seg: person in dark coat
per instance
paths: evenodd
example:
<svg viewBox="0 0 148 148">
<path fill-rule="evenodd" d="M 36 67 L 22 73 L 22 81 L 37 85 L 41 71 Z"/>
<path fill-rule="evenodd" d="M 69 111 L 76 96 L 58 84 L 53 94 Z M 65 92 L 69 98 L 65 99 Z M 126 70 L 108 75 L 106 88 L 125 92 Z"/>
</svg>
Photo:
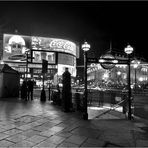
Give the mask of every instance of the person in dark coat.
<svg viewBox="0 0 148 148">
<path fill-rule="evenodd" d="M 23 100 L 27 100 L 27 82 L 24 80 L 21 87 L 21 97 Z"/>
<path fill-rule="evenodd" d="M 30 98 L 30 96 L 32 101 L 33 99 L 33 88 L 34 84 L 33 80 L 29 79 L 31 80 L 28 80 L 27 84 L 28 88 L 28 101 Z"/>
<path fill-rule="evenodd" d="M 62 81 L 63 85 L 62 94 L 62 105 L 65 112 L 69 112 L 72 106 L 72 101 L 71 86 L 71 75 L 68 70 L 68 68 L 65 68 L 65 71 L 62 75 L 63 80 Z"/>
</svg>

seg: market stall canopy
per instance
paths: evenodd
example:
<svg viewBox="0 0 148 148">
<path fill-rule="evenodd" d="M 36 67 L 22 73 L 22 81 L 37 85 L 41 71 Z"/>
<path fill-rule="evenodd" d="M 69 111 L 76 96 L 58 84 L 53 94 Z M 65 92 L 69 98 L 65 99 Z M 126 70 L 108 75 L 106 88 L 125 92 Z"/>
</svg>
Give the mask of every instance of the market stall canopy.
<svg viewBox="0 0 148 148">
<path fill-rule="evenodd" d="M 6 73 L 4 72 L 9 73 L 14 73 L 19 74 L 19 72 L 13 69 L 7 64 L 0 64 L 0 72 Z"/>
</svg>

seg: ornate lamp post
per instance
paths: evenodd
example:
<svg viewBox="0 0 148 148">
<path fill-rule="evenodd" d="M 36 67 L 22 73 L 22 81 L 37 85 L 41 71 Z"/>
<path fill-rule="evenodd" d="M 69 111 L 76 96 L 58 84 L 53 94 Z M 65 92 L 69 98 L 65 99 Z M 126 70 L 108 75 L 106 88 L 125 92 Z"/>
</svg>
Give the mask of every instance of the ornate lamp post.
<svg viewBox="0 0 148 148">
<path fill-rule="evenodd" d="M 129 106 L 128 104 L 129 109 L 128 114 L 128 118 L 130 121 L 132 117 L 131 116 L 131 85 L 130 87 L 131 83 L 130 72 L 130 68 L 131 62 L 130 55 L 133 51 L 134 50 L 132 46 L 128 45 L 127 48 L 126 46 L 124 50 L 125 52 L 128 56 L 128 100 Z"/>
<path fill-rule="evenodd" d="M 137 69 L 140 63 L 140 61 L 136 60 L 132 61 L 132 62 L 134 65 L 133 66 L 135 70 L 135 92 L 136 94 L 137 82 Z"/>
<path fill-rule="evenodd" d="M 83 118 L 84 120 L 88 120 L 87 104 L 87 52 L 90 48 L 90 45 L 86 42 L 85 41 L 83 45 L 82 43 L 82 49 L 84 52 L 84 92 L 83 105 L 84 105 Z"/>
</svg>

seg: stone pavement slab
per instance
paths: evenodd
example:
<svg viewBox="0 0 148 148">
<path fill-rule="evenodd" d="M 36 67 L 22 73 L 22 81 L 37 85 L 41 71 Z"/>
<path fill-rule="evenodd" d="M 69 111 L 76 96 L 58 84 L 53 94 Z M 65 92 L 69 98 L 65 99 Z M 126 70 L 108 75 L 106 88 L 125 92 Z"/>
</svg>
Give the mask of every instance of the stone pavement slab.
<svg viewBox="0 0 148 148">
<path fill-rule="evenodd" d="M 148 123 L 140 119 L 129 121 L 127 119 L 123 119 L 123 115 L 121 118 L 119 113 L 114 114 L 114 112 L 102 116 L 101 118 L 93 119 L 86 121 L 82 119 L 80 112 L 74 112 L 66 113 L 62 112 L 61 108 L 52 104 L 48 101 L 44 104 L 37 100 L 27 102 L 17 101 L 0 101 L 0 106 L 3 106 L 0 109 L 0 146 L 7 147 L 43 147 L 112 147 L 133 147 L 148 146 Z"/>
</svg>

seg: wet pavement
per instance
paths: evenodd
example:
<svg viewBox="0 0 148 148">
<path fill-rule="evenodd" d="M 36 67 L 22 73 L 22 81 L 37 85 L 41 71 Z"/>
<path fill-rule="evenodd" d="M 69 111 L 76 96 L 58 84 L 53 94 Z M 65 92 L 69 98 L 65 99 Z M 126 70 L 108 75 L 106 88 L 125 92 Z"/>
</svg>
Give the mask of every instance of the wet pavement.
<svg viewBox="0 0 148 148">
<path fill-rule="evenodd" d="M 26 102 L 24 101 L 13 99 L 9 100 L 7 99 L 5 100 L 0 100 L 0 147 L 31 147 L 35 148 L 40 147 L 98 147 L 139 147 L 148 146 L 148 124 L 147 120 L 141 119 L 137 117 L 135 120 L 130 121 L 122 117 L 114 112 L 108 113 L 99 118 L 95 118 L 87 121 L 83 120 L 80 113 L 76 111 L 68 113 L 63 112 L 59 106 L 55 105 L 48 101 L 41 103 L 39 99 L 34 99 L 36 100 Z"/>
</svg>

